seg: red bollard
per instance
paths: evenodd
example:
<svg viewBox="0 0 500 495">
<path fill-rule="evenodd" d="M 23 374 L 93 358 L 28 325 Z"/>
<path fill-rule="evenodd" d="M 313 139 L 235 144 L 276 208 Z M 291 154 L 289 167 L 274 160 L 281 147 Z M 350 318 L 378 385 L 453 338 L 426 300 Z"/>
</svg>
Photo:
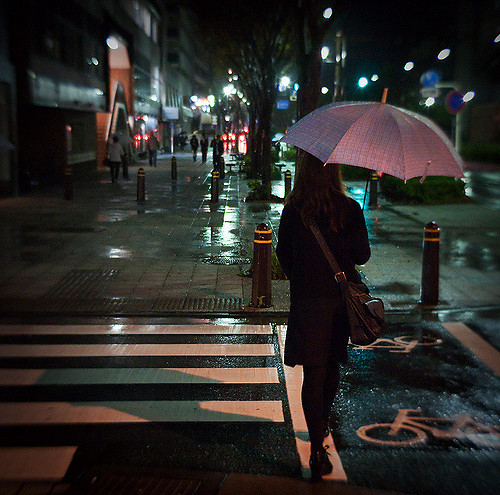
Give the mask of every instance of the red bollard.
<svg viewBox="0 0 500 495">
<path fill-rule="evenodd" d="M 439 253 L 440 231 L 436 223 L 431 222 L 426 225 L 424 233 L 423 252 L 422 275 L 421 285 L 420 304 L 429 305 L 434 305 L 438 304 L 439 296 Z"/>
<path fill-rule="evenodd" d="M 258 308 L 268 307 L 272 306 L 271 283 L 271 253 L 272 231 L 265 223 L 259 224 L 254 232 L 254 252 L 252 278 L 252 291 L 251 306 Z"/>
</svg>

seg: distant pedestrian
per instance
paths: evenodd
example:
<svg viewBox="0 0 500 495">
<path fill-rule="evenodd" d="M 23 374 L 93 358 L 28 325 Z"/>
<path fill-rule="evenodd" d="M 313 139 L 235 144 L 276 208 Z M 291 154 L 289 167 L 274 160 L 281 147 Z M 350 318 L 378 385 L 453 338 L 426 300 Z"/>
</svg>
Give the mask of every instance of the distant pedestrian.
<svg viewBox="0 0 500 495">
<path fill-rule="evenodd" d="M 222 170 L 224 166 L 223 163 L 224 146 L 224 142 L 220 137 L 217 143 L 218 151 L 218 157 L 217 168 L 221 174 L 223 174 L 223 170 Z"/>
<path fill-rule="evenodd" d="M 332 406 L 339 382 L 339 362 L 347 362 L 347 346 L 349 335 L 349 325 L 341 293 L 333 272 L 318 242 L 309 226 L 313 223 L 319 228 L 340 267 L 349 281 L 360 283 L 362 278 L 354 266 L 366 263 L 370 257 L 370 247 L 363 213 L 357 202 L 344 194 L 339 164 L 326 164 L 309 154 L 309 158 L 298 170 L 294 187 L 287 199 L 280 221 L 276 254 L 290 282 L 291 300 L 283 363 L 288 366 L 302 365 L 303 379 L 301 398 L 311 446 L 310 466 L 311 470 L 311 481 L 319 481 L 322 476 L 332 471 L 332 466 L 322 442 L 329 434 L 329 423 Z"/>
<path fill-rule="evenodd" d="M 154 133 L 154 131 L 150 131 L 148 140 L 147 141 L 147 146 L 149 154 L 149 165 L 152 166 L 157 167 L 157 153 L 158 155 L 159 142 Z"/>
<path fill-rule="evenodd" d="M 218 159 L 219 149 L 220 135 L 215 135 L 210 144 L 212 148 L 213 154 L 213 159 L 214 169 L 218 169 Z"/>
<path fill-rule="evenodd" d="M 125 153 L 122 159 L 122 175 L 124 180 L 128 180 L 129 178 L 128 170 L 129 166 L 132 162 L 133 155 L 132 148 L 132 139 L 127 131 L 123 133 L 120 133 L 119 141 L 123 148 Z"/>
<path fill-rule="evenodd" d="M 112 183 L 113 183 L 117 180 L 121 163 L 125 152 L 122 146 L 119 142 L 118 136 L 114 135 L 111 142 L 108 147 L 108 160 L 109 164 Z"/>
<path fill-rule="evenodd" d="M 206 135 L 205 131 L 203 131 L 202 134 L 200 141 L 200 144 L 202 156 L 202 163 L 206 163 L 207 159 L 208 146 L 209 146 L 208 138 Z"/>
<path fill-rule="evenodd" d="M 190 144 L 193 155 L 193 162 L 197 161 L 196 160 L 199 143 L 195 133 L 194 132 L 191 138 L 190 143 Z"/>
</svg>

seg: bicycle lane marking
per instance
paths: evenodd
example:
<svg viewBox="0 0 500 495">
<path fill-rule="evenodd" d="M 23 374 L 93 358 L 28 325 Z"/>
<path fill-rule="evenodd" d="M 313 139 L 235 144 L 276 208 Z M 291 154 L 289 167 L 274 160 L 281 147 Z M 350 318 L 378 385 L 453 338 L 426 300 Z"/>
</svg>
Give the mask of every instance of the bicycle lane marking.
<svg viewBox="0 0 500 495">
<path fill-rule="evenodd" d="M 291 367 L 283 365 L 285 377 L 287 393 L 298 454 L 300 458 L 302 474 L 306 477 L 310 476 L 309 460 L 310 454 L 310 445 L 306 422 L 303 412 L 301 400 L 302 374 L 302 366 Z M 324 480 L 330 480 L 340 482 L 347 482 L 347 476 L 344 469 L 339 455 L 334 444 L 332 436 L 329 435 L 326 445 L 329 457 L 333 467 L 332 473 L 321 478 Z M 287 325 L 277 325 L 281 358 L 284 362 L 284 346 Z"/>
<path fill-rule="evenodd" d="M 463 323 L 457 322 L 445 322 L 440 324 L 456 339 L 473 353 L 476 357 L 493 371 L 496 375 L 500 376 L 500 352 L 494 347 Z"/>
</svg>

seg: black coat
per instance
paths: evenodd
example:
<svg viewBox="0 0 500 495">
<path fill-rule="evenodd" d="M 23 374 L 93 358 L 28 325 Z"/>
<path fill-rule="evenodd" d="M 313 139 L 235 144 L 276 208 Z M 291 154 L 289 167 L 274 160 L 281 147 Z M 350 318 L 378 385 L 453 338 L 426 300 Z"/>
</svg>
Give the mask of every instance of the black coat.
<svg viewBox="0 0 500 495">
<path fill-rule="evenodd" d="M 326 364 L 329 359 L 345 362 L 347 357 L 348 327 L 339 289 L 330 266 L 311 230 L 303 224 L 298 211 L 292 204 L 287 204 L 283 209 L 278 235 L 277 256 L 290 282 L 291 303 L 285 347 L 285 364 L 292 366 L 299 364 L 313 366 Z M 325 222 L 318 221 L 318 226 L 337 261 L 349 280 L 360 283 L 360 276 L 354 265 L 367 263 L 370 256 L 370 250 L 366 226 L 361 208 L 356 201 L 346 197 L 347 205 L 346 220 L 342 229 L 337 232 L 330 231 Z"/>
</svg>

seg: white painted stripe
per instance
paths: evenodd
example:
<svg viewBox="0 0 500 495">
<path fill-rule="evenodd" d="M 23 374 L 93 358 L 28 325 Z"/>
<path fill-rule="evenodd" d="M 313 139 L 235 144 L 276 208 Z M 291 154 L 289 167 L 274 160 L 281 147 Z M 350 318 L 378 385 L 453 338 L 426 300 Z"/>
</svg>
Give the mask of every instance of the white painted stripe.
<svg viewBox="0 0 500 495">
<path fill-rule="evenodd" d="M 301 400 L 302 378 L 302 366 L 289 367 L 284 365 L 284 370 L 287 393 L 295 436 L 297 450 L 301 463 L 301 469 L 304 477 L 310 477 L 309 459 L 310 457 L 310 442 L 303 439 L 309 437 Z M 348 480 L 340 458 L 330 435 L 327 441 L 326 445 L 330 461 L 333 466 L 333 470 L 328 476 L 324 476 L 323 479 L 345 482 Z M 277 325 L 281 357 L 284 361 L 284 348 L 286 333 L 286 325 Z"/>
<path fill-rule="evenodd" d="M 55 447 L 12 447 L 0 448 L 0 480 L 7 481 L 35 480 L 42 481 L 57 481 L 62 479 L 65 475 L 68 468 L 77 449 L 77 446 L 67 446 Z"/>
<path fill-rule="evenodd" d="M 200 384 L 213 383 L 230 384 L 279 383 L 277 368 L 267 367 L 261 368 L 106 368 L 102 369 L 94 368 L 33 369 L 0 369 L 0 386 L 58 385 L 97 384 L 117 384 L 128 383 L 133 384 L 152 383 L 187 384 Z"/>
<path fill-rule="evenodd" d="M 190 334 L 197 335 L 201 334 L 224 335 L 238 335 L 242 334 L 249 335 L 272 335 L 272 329 L 270 325 L 251 325 L 247 324 L 221 325 L 197 324 L 189 325 L 123 325 L 119 324 L 111 325 L 24 325 L 4 324 L 0 326 L 0 335 L 104 335 L 110 334 L 117 335 L 186 335 Z"/>
<path fill-rule="evenodd" d="M 4 358 L 39 357 L 98 357 L 169 356 L 274 356 L 274 346 L 270 344 L 89 344 L 83 345 L 77 344 L 65 345 L 0 345 L 0 357 Z"/>
<path fill-rule="evenodd" d="M 0 403 L 0 426 L 63 424 L 94 424 L 156 422 L 204 422 L 208 421 L 223 422 L 283 422 L 282 401 L 107 401 L 88 403 L 44 402 L 30 403 L 26 402 L 12 403 Z"/>
<path fill-rule="evenodd" d="M 466 347 L 480 360 L 494 372 L 495 374 L 500 375 L 500 352 L 480 336 L 464 324 L 459 322 L 448 322 L 442 324 L 443 327 Z"/>
</svg>

